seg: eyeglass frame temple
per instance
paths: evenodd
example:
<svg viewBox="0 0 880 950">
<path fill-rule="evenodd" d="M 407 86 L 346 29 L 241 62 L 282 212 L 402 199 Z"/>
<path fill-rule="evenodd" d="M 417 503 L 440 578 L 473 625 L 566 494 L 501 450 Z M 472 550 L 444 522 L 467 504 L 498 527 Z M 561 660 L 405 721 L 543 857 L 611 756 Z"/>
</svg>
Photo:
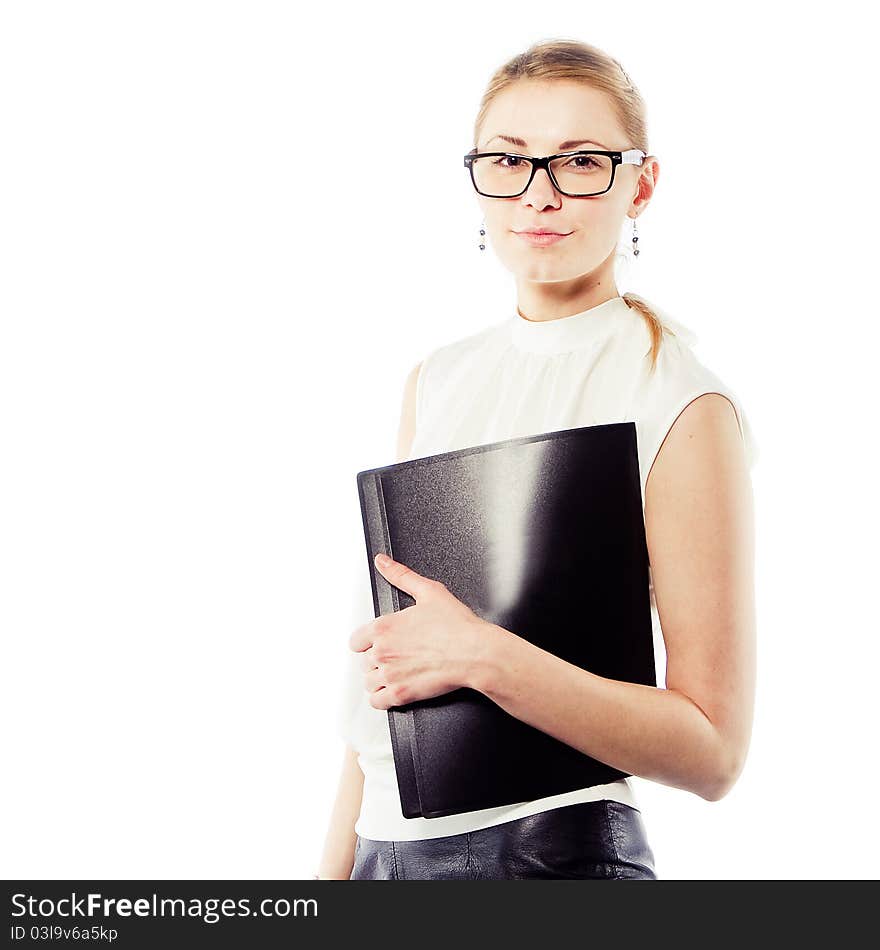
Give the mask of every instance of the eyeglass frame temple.
<svg viewBox="0 0 880 950">
<path fill-rule="evenodd" d="M 612 160 L 611 178 L 608 187 L 602 191 L 582 197 L 594 197 L 608 192 L 613 186 L 617 166 L 621 164 L 641 165 L 647 156 L 643 150 L 636 148 L 615 151 L 605 150 L 576 150 L 543 157 L 532 157 L 509 152 L 479 152 L 472 150 L 464 156 L 464 167 L 468 167 L 473 186 L 477 192 L 485 197 L 520 197 L 528 190 L 538 169 L 544 167 L 555 189 L 565 196 L 581 197 L 577 195 L 571 195 L 560 188 L 549 166 L 550 162 L 557 158 L 585 154 L 593 154 L 604 155 Z M 473 158 L 490 156 L 509 156 L 528 160 L 531 165 L 531 173 L 528 181 L 520 193 L 507 196 L 498 196 L 486 195 L 477 188 L 473 171 Z"/>
</svg>

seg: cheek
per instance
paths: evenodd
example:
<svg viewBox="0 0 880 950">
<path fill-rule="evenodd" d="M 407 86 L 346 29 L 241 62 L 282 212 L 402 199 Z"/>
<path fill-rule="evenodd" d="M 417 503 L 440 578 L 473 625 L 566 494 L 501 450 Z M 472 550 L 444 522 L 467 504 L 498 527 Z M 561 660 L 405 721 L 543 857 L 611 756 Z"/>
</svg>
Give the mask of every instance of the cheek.
<svg viewBox="0 0 880 950">
<path fill-rule="evenodd" d="M 588 247 L 600 251 L 606 251 L 617 244 L 621 238 L 623 215 L 610 206 L 602 208 L 597 214 L 591 216 L 589 220 L 581 221 L 578 225 L 578 229 L 572 237 L 577 239 L 577 244 L 581 247 Z"/>
</svg>

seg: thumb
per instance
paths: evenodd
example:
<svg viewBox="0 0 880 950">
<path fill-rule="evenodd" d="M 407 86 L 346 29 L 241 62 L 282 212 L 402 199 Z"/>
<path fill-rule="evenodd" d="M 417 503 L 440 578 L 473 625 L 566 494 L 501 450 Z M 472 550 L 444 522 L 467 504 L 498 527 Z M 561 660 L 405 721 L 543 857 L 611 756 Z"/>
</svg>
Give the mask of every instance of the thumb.
<svg viewBox="0 0 880 950">
<path fill-rule="evenodd" d="M 413 596 L 417 600 L 427 593 L 431 581 L 400 562 L 397 561 L 385 554 L 379 552 L 374 559 L 374 563 L 379 571 L 390 583 Z"/>
</svg>

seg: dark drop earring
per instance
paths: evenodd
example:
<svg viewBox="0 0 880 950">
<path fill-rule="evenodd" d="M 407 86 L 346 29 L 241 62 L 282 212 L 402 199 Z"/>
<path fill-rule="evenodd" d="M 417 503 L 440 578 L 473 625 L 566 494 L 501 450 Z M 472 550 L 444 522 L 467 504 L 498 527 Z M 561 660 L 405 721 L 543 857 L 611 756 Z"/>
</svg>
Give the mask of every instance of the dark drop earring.
<svg viewBox="0 0 880 950">
<path fill-rule="evenodd" d="M 480 236 L 479 247 L 480 251 L 485 250 L 485 243 L 484 238 L 486 233 L 485 228 L 485 220 L 483 220 L 479 232 Z"/>
<path fill-rule="evenodd" d="M 633 252 L 634 256 L 638 256 L 639 252 L 637 245 L 638 240 L 639 240 L 637 232 L 636 220 L 634 217 L 632 220 L 633 233 L 632 234 Z"/>
</svg>

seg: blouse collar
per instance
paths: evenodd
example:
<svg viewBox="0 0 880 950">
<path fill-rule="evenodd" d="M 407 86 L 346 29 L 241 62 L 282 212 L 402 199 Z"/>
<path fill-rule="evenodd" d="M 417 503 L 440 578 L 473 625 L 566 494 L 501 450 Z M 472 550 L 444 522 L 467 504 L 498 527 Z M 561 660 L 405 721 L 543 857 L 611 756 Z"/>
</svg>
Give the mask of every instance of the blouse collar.
<svg viewBox="0 0 880 950">
<path fill-rule="evenodd" d="M 517 307 L 510 321 L 511 343 L 520 350 L 544 354 L 560 353 L 578 349 L 600 342 L 613 330 L 624 313 L 629 314 L 633 312 L 621 296 L 617 296 L 573 315 L 541 321 L 532 321 L 522 316 Z"/>
</svg>

